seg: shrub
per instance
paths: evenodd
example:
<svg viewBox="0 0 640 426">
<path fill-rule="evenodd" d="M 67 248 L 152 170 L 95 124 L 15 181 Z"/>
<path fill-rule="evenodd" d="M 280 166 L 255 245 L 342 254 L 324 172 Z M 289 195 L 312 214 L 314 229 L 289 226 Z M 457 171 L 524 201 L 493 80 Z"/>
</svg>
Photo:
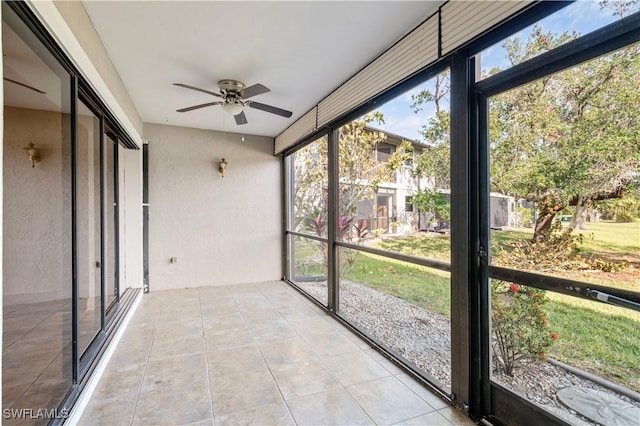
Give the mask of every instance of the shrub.
<svg viewBox="0 0 640 426">
<path fill-rule="evenodd" d="M 620 212 L 622 213 L 617 213 L 615 216 L 615 222 L 620 223 L 629 223 L 634 221 L 634 218 L 632 214 L 625 212 Z"/>
<path fill-rule="evenodd" d="M 559 336 L 549 330 L 547 317 L 541 307 L 547 302 L 545 291 L 498 280 L 492 280 L 492 308 L 493 356 L 497 371 L 502 371 L 509 376 L 513 375 L 514 368 L 521 362 L 538 358 L 544 359 L 547 350 Z"/>
</svg>

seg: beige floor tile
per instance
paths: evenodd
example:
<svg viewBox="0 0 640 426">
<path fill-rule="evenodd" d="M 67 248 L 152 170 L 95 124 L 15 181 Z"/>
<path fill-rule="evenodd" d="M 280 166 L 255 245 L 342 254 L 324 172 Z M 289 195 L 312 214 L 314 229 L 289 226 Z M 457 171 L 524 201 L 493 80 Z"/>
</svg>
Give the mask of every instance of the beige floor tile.
<svg viewBox="0 0 640 426">
<path fill-rule="evenodd" d="M 247 325 L 250 329 L 255 330 L 273 329 L 289 327 L 289 323 L 283 318 L 279 318 L 275 317 L 275 318 L 266 319 L 263 321 L 256 320 L 247 322 Z"/>
<path fill-rule="evenodd" d="M 310 336 L 309 333 L 298 331 L 301 335 L 311 346 L 316 353 L 321 354 L 340 354 L 354 352 L 361 349 L 352 341 L 336 330 L 331 333 L 324 333 Z"/>
<path fill-rule="evenodd" d="M 475 424 L 462 412 L 454 407 L 450 406 L 445 408 L 438 410 L 438 413 L 447 419 L 451 424 L 463 426 Z"/>
<path fill-rule="evenodd" d="M 283 426 L 292 426 L 296 425 L 286 404 L 281 402 L 262 406 L 255 408 L 219 416 L 215 416 L 216 425 L 223 426 L 247 426 L 260 425 Z"/>
<path fill-rule="evenodd" d="M 358 384 L 347 387 L 347 390 L 372 418 L 377 424 L 392 424 L 413 418 L 434 411 L 432 407 L 421 399 L 401 382 L 396 377 L 386 377 L 368 382 Z"/>
<path fill-rule="evenodd" d="M 244 319 L 242 315 L 238 312 L 234 312 L 224 315 L 218 315 L 210 317 L 204 318 L 202 321 L 205 333 L 212 331 L 228 330 L 232 330 L 240 328 L 245 328 L 246 324 Z"/>
<path fill-rule="evenodd" d="M 155 324 L 156 323 L 142 322 L 140 323 L 130 323 L 120 339 L 121 342 L 135 342 L 146 341 L 151 342 L 156 334 L 157 328 Z"/>
<path fill-rule="evenodd" d="M 267 366 L 262 355 L 254 343 L 248 346 L 217 350 L 207 352 L 207 358 L 210 375 L 239 375 L 256 370 L 267 370 Z"/>
<path fill-rule="evenodd" d="M 145 339 L 145 340 L 132 341 L 128 342 L 120 342 L 116 348 L 109 364 L 111 366 L 123 367 L 128 365 L 135 364 L 146 363 L 148 359 L 154 341 Z"/>
<path fill-rule="evenodd" d="M 423 385 L 418 382 L 407 374 L 406 373 L 402 373 L 395 376 L 401 381 L 422 399 L 435 409 L 438 410 L 449 406 L 449 404 L 440 397 Z"/>
<path fill-rule="evenodd" d="M 243 373 L 236 375 L 217 375 L 212 372 L 211 377 L 211 391 L 214 403 L 214 412 L 217 417 L 250 409 L 277 403 L 283 403 L 282 395 L 268 370 L 252 371 Z"/>
<path fill-rule="evenodd" d="M 253 293 L 260 293 L 260 289 L 254 284 L 236 284 L 224 286 L 229 292 L 234 295 L 238 294 Z"/>
<path fill-rule="evenodd" d="M 239 313 L 238 307 L 235 305 L 234 301 L 232 305 L 220 304 L 221 305 L 213 304 L 207 304 L 201 300 L 201 313 L 203 318 L 207 318 L 224 316 L 232 314 Z"/>
<path fill-rule="evenodd" d="M 158 328 L 155 334 L 155 339 L 157 340 L 174 339 L 188 337 L 202 336 L 203 332 L 203 321 L 199 316 L 196 318 L 182 318 L 174 321 L 163 323 L 161 319 L 158 325 Z"/>
<path fill-rule="evenodd" d="M 105 425 L 129 425 L 133 416 L 136 400 L 135 398 L 125 398 L 121 399 L 113 398 L 97 398 L 93 397 L 89 402 L 78 422 L 78 426 Z"/>
<path fill-rule="evenodd" d="M 304 397 L 290 400 L 287 403 L 297 424 L 304 425 L 366 425 L 375 424 L 372 420 L 344 388 L 337 388 Z"/>
<path fill-rule="evenodd" d="M 137 397 L 145 370 L 146 364 L 144 363 L 115 367 L 110 363 L 101 377 L 99 382 L 91 398 L 103 399 L 107 398 L 124 399 L 134 399 Z"/>
<path fill-rule="evenodd" d="M 430 413 L 410 419 L 396 423 L 396 425 L 419 426 L 452 426 L 452 423 L 450 422 L 438 412 L 435 411 Z"/>
<path fill-rule="evenodd" d="M 391 375 L 391 373 L 362 350 L 341 354 L 328 354 L 319 356 L 322 361 L 340 382 L 344 386 L 360 383 Z"/>
<path fill-rule="evenodd" d="M 237 307 L 234 297 L 229 293 L 222 294 L 216 293 L 208 293 L 200 293 L 199 297 L 200 303 L 202 307 L 207 306 L 220 306 Z"/>
<path fill-rule="evenodd" d="M 295 306 L 300 303 L 297 300 L 294 305 L 288 304 L 284 307 L 279 307 L 278 310 L 280 314 L 284 318 L 289 321 L 312 319 L 317 318 L 322 316 L 315 311 L 303 305 L 301 306 Z"/>
<path fill-rule="evenodd" d="M 205 330 L 206 351 L 213 351 L 252 345 L 254 344 L 254 340 L 253 335 L 245 325 L 244 327 L 231 330 Z"/>
<path fill-rule="evenodd" d="M 269 341 L 259 344 L 260 349 L 265 359 L 270 367 L 277 367 L 287 364 L 319 359 L 317 355 L 313 350 L 311 346 L 301 338 L 296 338 L 277 341 Z"/>
<path fill-rule="evenodd" d="M 81 424 L 182 424 L 215 425 L 372 424 L 471 424 L 464 414 L 456 411 L 352 333 L 294 290 L 280 281 L 265 284 L 210 287 L 161 292 L 144 299 L 126 331 L 81 420 Z"/>
<path fill-rule="evenodd" d="M 158 321 L 158 327 L 163 328 L 169 323 L 178 321 L 191 320 L 197 320 L 201 319 L 201 314 L 200 305 L 198 301 L 194 304 L 180 309 L 168 310 L 163 309 L 163 310 L 160 314 Z"/>
<path fill-rule="evenodd" d="M 173 339 L 169 338 L 162 340 L 154 340 L 149 357 L 153 359 L 165 358 L 178 356 L 197 353 L 204 353 L 204 336 L 193 336 L 195 337 L 177 338 Z"/>
<path fill-rule="evenodd" d="M 290 320 L 291 326 L 298 331 L 307 332 L 312 332 L 317 334 L 321 334 L 332 333 L 336 331 L 336 327 L 339 326 L 335 321 L 328 317 L 319 316 L 316 317 L 298 320 Z"/>
<path fill-rule="evenodd" d="M 204 286 L 198 288 L 198 293 L 201 299 L 204 296 L 208 297 L 209 296 L 226 296 L 230 295 L 228 288 L 223 286 Z"/>
<path fill-rule="evenodd" d="M 391 361 L 383 355 L 372 348 L 364 349 L 365 352 L 390 372 L 395 375 L 401 374 L 405 374 L 405 371 Z"/>
<path fill-rule="evenodd" d="M 254 339 L 257 343 L 266 343 L 276 341 L 276 342 L 294 339 L 299 339 L 300 335 L 292 328 L 286 320 L 282 320 L 275 323 L 269 323 L 252 326 L 250 331 Z"/>
<path fill-rule="evenodd" d="M 199 384 L 206 391 L 208 386 L 207 379 L 207 369 L 205 355 L 204 353 L 200 353 L 169 358 L 151 359 L 147 366 L 142 383 L 141 392 L 145 392 L 163 389 L 184 387 L 191 384 L 195 386 Z"/>
<path fill-rule="evenodd" d="M 329 390 L 341 386 L 340 384 L 326 367 L 319 361 L 312 360 L 304 362 L 289 363 L 274 367 L 271 367 L 271 371 L 286 401 L 295 398 Z"/>
<path fill-rule="evenodd" d="M 213 415 L 211 409 L 211 398 L 209 393 L 204 391 L 200 385 L 177 388 L 170 388 L 141 393 L 138 398 L 132 425 L 169 425 L 188 424 L 213 420 Z"/>
</svg>

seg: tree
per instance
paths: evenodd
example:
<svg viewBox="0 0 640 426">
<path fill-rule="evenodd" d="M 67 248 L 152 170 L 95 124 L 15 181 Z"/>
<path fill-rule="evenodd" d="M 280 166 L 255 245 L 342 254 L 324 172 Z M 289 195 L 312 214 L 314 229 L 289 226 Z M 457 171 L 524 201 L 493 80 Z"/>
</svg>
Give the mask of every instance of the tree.
<svg viewBox="0 0 640 426">
<path fill-rule="evenodd" d="M 397 159 L 400 153 L 395 153 L 387 163 L 381 163 L 376 160 L 373 155 L 378 145 L 386 141 L 386 136 L 384 132 L 372 130 L 368 127 L 371 123 L 378 124 L 384 124 L 384 116 L 380 111 L 365 115 L 362 119 L 355 120 L 341 127 L 338 131 L 339 169 L 339 216 L 355 218 L 357 211 L 358 203 L 373 199 L 381 182 L 390 181 L 393 173 L 400 166 Z"/>
<path fill-rule="evenodd" d="M 422 126 L 420 133 L 428 148 L 415 159 L 413 175 L 417 178 L 430 178 L 435 189 L 450 189 L 450 113 L 448 107 L 448 98 L 450 91 L 450 82 L 449 71 L 444 71 L 436 76 L 433 90 L 424 90 L 412 96 L 413 103 L 411 107 L 416 114 L 421 113 L 427 104 L 433 103 L 435 114 L 427 119 L 427 124 Z"/>
<path fill-rule="evenodd" d="M 448 194 L 439 193 L 438 191 L 429 189 L 421 189 L 413 196 L 413 203 L 419 211 L 432 213 L 435 220 L 439 223 L 448 222 L 450 219 L 450 202 Z"/>
<path fill-rule="evenodd" d="M 572 228 L 579 225 L 585 208 L 595 201 L 620 197 L 624 190 L 631 185 L 640 166 L 640 135 L 637 123 L 640 118 L 640 58 L 638 46 L 631 46 L 528 84 L 492 98 L 490 106 L 491 122 L 491 190 L 536 202 L 539 211 L 534 231 L 534 241 L 547 238 L 551 224 L 556 214 L 568 205 L 576 206 Z M 559 36 L 544 32 L 537 26 L 524 46 L 518 39 L 511 39 L 505 45 L 509 60 L 515 64 L 572 39 L 577 35 L 565 33 Z"/>
<path fill-rule="evenodd" d="M 343 126 L 338 130 L 339 170 L 339 198 L 337 224 L 338 239 L 343 240 L 348 239 L 359 244 L 364 231 L 357 219 L 358 204 L 368 200 L 373 200 L 380 184 L 391 180 L 393 174 L 401 167 L 409 152 L 410 144 L 404 144 L 385 162 L 378 162 L 373 155 L 378 145 L 386 141 L 386 133 L 369 128 L 370 124 L 384 124 L 384 116 L 379 112 L 374 112 Z M 308 232 L 314 235 L 326 237 L 328 192 L 328 138 L 321 138 L 294 153 L 293 166 L 293 226 L 295 230 Z M 341 276 L 353 265 L 357 251 L 344 251 L 340 257 L 340 270 Z M 327 245 L 323 242 L 316 242 L 326 265 L 328 265 Z M 356 238 L 352 239 L 352 232 Z"/>
</svg>

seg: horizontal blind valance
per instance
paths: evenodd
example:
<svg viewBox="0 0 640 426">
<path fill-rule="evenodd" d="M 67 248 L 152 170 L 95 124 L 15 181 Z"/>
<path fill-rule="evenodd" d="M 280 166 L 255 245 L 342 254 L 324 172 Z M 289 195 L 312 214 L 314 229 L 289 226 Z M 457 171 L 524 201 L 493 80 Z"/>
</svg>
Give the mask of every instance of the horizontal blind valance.
<svg viewBox="0 0 640 426">
<path fill-rule="evenodd" d="M 443 5 L 438 13 L 427 20 L 325 98 L 319 104 L 275 138 L 275 154 L 281 153 L 318 129 L 330 123 L 342 115 L 353 110 L 397 83 L 409 77 L 439 59 L 442 55 L 446 55 L 501 23 L 532 3 L 532 1 L 514 1 L 508 0 L 486 1 L 451 0 Z"/>
<path fill-rule="evenodd" d="M 312 133 L 317 129 L 316 124 L 316 115 L 317 107 L 314 107 L 295 122 L 279 135 L 275 139 L 275 153 L 276 155 L 282 152 L 306 136 Z"/>
<path fill-rule="evenodd" d="M 318 123 L 320 127 L 327 124 L 339 116 L 349 111 L 398 82 L 418 71 L 438 58 L 438 23 L 437 16 L 434 15 L 353 77 L 318 104 Z"/>
<path fill-rule="evenodd" d="M 510 0 L 492 1 L 478 1 L 452 0 L 441 7 L 441 31 L 442 55 L 447 54 L 496 25 L 531 3 L 531 1 L 514 1 Z"/>
</svg>

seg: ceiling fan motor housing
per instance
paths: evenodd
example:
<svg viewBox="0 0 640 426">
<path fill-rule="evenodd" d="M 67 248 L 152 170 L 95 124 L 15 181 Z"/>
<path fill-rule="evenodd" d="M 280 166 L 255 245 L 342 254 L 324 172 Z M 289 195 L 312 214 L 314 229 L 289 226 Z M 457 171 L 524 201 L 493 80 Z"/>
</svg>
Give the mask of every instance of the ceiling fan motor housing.
<svg viewBox="0 0 640 426">
<path fill-rule="evenodd" d="M 218 81 L 218 84 L 221 91 L 225 94 L 237 94 L 246 88 L 245 84 L 235 80 L 226 79 Z"/>
</svg>

